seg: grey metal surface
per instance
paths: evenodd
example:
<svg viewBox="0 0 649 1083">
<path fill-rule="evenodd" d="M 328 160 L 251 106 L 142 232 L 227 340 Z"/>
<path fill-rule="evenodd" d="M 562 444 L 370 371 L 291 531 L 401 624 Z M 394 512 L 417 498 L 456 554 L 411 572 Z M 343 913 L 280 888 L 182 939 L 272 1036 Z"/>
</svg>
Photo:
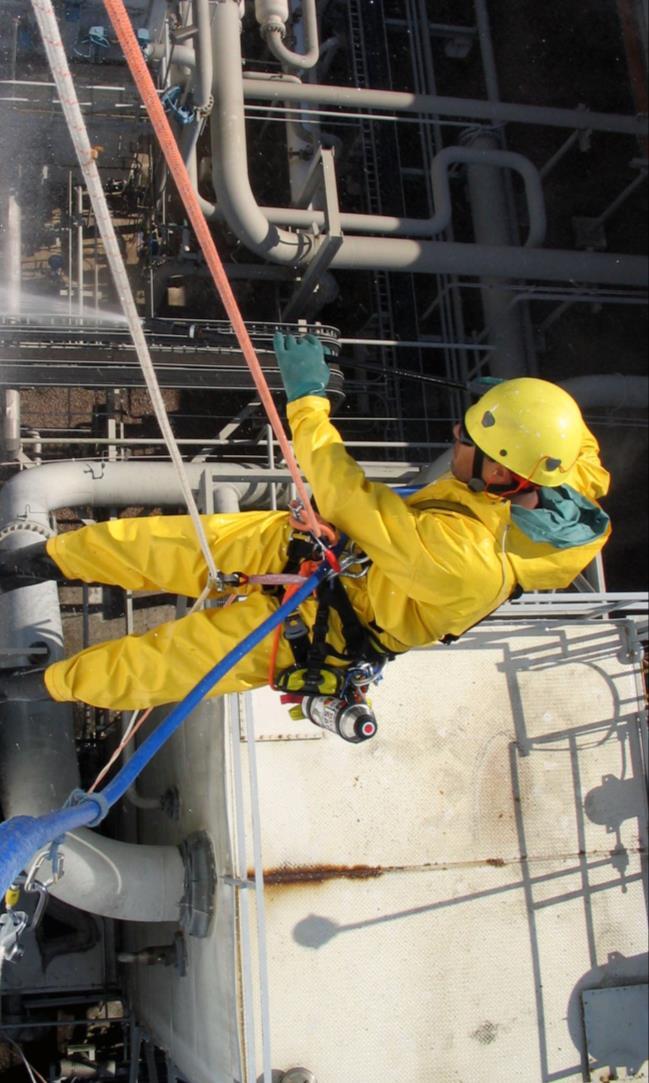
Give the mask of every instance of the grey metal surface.
<svg viewBox="0 0 649 1083">
<path fill-rule="evenodd" d="M 623 660 L 619 625 L 605 621 L 548 624 L 530 623 L 483 629 L 456 646 L 410 653 L 393 664 L 372 698 L 380 729 L 376 739 L 355 748 L 326 733 L 314 741 L 284 738 L 292 725 L 276 695 L 266 689 L 252 695 L 261 836 L 268 985 L 255 969 L 259 963 L 252 857 L 255 792 L 249 780 L 249 741 L 241 743 L 247 861 L 233 881 L 234 856 L 220 864 L 219 908 L 230 907 L 230 916 L 192 958 L 186 980 L 166 973 L 138 975 L 137 1006 L 192 1083 L 231 1083 L 217 1035 L 227 1011 L 251 1002 L 256 1071 L 234 1077 L 249 1083 L 261 1077 L 261 995 L 268 996 L 270 1063 L 275 1072 L 302 1063 L 323 1083 L 408 1078 L 464 1081 L 484 1077 L 510 1083 L 581 1082 L 587 1057 L 580 999 L 585 988 L 646 982 L 646 794 L 641 739 L 643 701 L 637 664 Z M 177 829 L 155 813 L 142 816 L 143 837 L 152 843 L 187 827 L 208 829 L 222 854 L 242 846 L 236 830 L 235 763 L 223 758 L 223 720 L 216 724 L 196 721 L 149 769 L 145 782 L 152 792 L 175 782 L 181 788 L 183 819 Z M 248 943 L 252 970 L 231 968 Z M 190 1014 L 193 1002 L 211 1006 L 201 1020 Z M 237 741 L 242 739 L 237 711 L 228 720 Z"/>
<path fill-rule="evenodd" d="M 181 1072 L 193 1083 L 231 1083 L 242 1078 L 239 1044 L 240 1004 L 238 986 L 237 904 L 233 891 L 222 880 L 233 873 L 233 859 L 230 848 L 229 818 L 224 781 L 232 771 L 226 747 L 222 699 L 202 703 L 141 776 L 144 793 L 160 792 L 176 784 L 181 794 L 180 819 L 171 822 L 162 812 L 145 812 L 139 819 L 141 840 L 152 843 L 164 838 L 175 843 L 194 831 L 207 830 L 214 846 L 217 872 L 220 881 L 216 895 L 216 912 L 207 939 L 187 939 L 187 974 L 180 978 L 172 968 L 138 968 L 129 974 L 138 1016 L 157 1043 L 168 1050 Z M 151 931 L 144 926 L 128 925 L 125 932 L 128 947 L 134 951 L 151 943 Z M 157 712 L 150 722 L 155 725 L 159 716 Z M 170 926 L 169 940 L 175 930 Z"/>
<path fill-rule="evenodd" d="M 647 984 L 613 986 L 600 989 L 585 989 L 581 995 L 583 1008 L 590 1080 L 602 1080 L 602 1070 L 614 1072 L 611 1078 L 625 1079 L 645 1078 L 649 1062 L 647 1034 L 647 1021 L 649 1014 L 649 993 Z"/>
</svg>

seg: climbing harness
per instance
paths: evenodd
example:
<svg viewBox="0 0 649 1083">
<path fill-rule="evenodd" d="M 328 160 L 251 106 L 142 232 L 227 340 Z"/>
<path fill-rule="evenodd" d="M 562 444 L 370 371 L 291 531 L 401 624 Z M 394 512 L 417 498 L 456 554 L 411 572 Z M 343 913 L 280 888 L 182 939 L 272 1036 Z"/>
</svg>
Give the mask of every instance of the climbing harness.
<svg viewBox="0 0 649 1083">
<path fill-rule="evenodd" d="M 271 653 L 269 685 L 282 693 L 280 702 L 291 705 L 290 715 L 295 718 L 307 717 L 316 724 L 336 732 L 345 739 L 356 742 L 373 736 L 377 727 L 365 698 L 370 685 L 380 680 L 385 665 L 395 657 L 361 622 L 345 590 L 341 577 L 359 578 L 367 573 L 370 561 L 360 553 L 329 524 L 320 519 L 320 524 L 330 544 L 325 546 L 321 537 L 316 538 L 302 528 L 302 507 L 293 505 L 291 521 L 293 530 L 289 543 L 284 575 L 306 575 L 325 558 L 331 568 L 331 574 L 320 583 L 316 591 L 317 606 L 315 619 L 311 632 L 296 607 L 289 613 L 282 626 L 277 628 Z M 282 633 L 290 646 L 295 661 L 277 674 L 275 668 L 279 638 Z M 333 613 L 338 617 L 345 647 L 343 652 L 328 643 Z M 291 600 L 291 586 L 284 591 L 283 601 Z M 361 712 L 351 710 L 362 706 Z"/>
</svg>

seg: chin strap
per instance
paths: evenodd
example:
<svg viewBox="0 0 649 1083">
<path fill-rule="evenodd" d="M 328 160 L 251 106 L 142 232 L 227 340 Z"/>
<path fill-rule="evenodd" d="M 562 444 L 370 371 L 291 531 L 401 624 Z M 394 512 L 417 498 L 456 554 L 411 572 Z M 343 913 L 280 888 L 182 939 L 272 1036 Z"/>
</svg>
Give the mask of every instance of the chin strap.
<svg viewBox="0 0 649 1083">
<path fill-rule="evenodd" d="M 510 498 L 523 493 L 537 491 L 539 487 L 526 479 L 514 474 L 512 482 L 499 485 L 486 485 L 485 490 L 492 494 Z"/>
<path fill-rule="evenodd" d="M 473 474 L 467 485 L 473 492 L 487 492 L 493 495 L 510 498 L 521 493 L 536 491 L 539 487 L 527 479 L 513 473 L 511 482 L 500 484 L 487 484 L 483 478 L 483 468 L 486 455 L 476 444 L 474 452 L 473 467 Z"/>
<path fill-rule="evenodd" d="M 485 457 L 484 453 L 476 444 L 474 448 L 473 469 L 473 474 L 468 483 L 468 487 L 475 492 L 482 492 L 488 487 L 482 476 Z"/>
</svg>

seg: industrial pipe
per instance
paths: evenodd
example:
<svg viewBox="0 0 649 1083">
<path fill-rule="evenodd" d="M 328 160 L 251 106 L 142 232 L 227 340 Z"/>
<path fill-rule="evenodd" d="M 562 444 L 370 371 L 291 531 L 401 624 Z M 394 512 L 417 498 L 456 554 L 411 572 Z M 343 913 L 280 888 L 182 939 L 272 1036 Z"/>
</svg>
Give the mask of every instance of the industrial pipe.
<svg viewBox="0 0 649 1083">
<path fill-rule="evenodd" d="M 193 0 L 194 21 L 197 29 L 196 38 L 196 76 L 193 87 L 194 108 L 200 113 L 205 114 L 212 107 L 213 62 L 211 40 L 209 0 Z"/>
<path fill-rule="evenodd" d="M 559 382 L 561 386 L 573 396 L 582 410 L 598 408 L 647 410 L 649 406 L 649 377 L 617 374 L 600 374 L 575 377 Z"/>
<path fill-rule="evenodd" d="M 8 548 L 20 547 L 52 533 L 50 513 L 65 506 L 125 506 L 132 504 L 175 506 L 183 502 L 175 470 L 170 463 L 50 463 L 15 475 L 0 490 L 0 526 L 6 534 L 3 543 Z M 67 875 L 50 890 L 60 899 L 95 913 L 134 920 L 176 920 L 183 887 L 183 864 L 175 847 L 142 847 L 116 842 L 82 829 L 67 838 L 63 848 Z M 71 705 L 58 703 L 0 704 L 0 802 L 6 816 L 26 814 L 39 815 L 61 806 L 71 791 L 79 785 Z M 63 638 L 56 584 L 47 582 L 7 593 L 0 598 L 0 647 L 24 647 L 26 665 L 34 643 L 46 643 L 50 662 L 63 656 Z M 271 484 L 228 483 L 228 500 L 233 488 L 244 506 L 269 506 Z M 191 484 L 197 491 L 203 474 L 232 473 L 232 465 L 187 465 Z M 148 878 L 143 886 L 135 874 L 144 860 Z M 245 473 L 246 467 L 233 467 Z"/>
<path fill-rule="evenodd" d="M 323 88 L 280 81 L 243 80 L 238 14 L 234 3 L 216 4 L 213 25 L 213 39 L 215 54 L 215 106 L 211 120 L 214 188 L 217 194 L 217 203 L 230 227 L 245 245 L 267 259 L 300 267 L 311 262 L 327 239 L 301 231 L 293 233 L 271 226 L 254 198 L 249 181 L 243 103 L 243 95 L 249 91 L 256 95 L 260 87 L 272 86 L 274 93 L 302 102 L 303 95 Z M 369 238 L 348 235 L 330 263 L 331 269 L 363 269 L 425 273 L 438 273 L 562 281 L 567 280 L 626 285 L 644 285 L 647 280 L 647 263 L 640 257 L 585 252 L 547 251 L 511 246 L 475 245 L 390 238 Z M 419 101 L 416 95 L 398 95 L 413 101 Z"/>
<path fill-rule="evenodd" d="M 257 204 L 250 186 L 245 128 L 239 12 L 234 3 L 220 3 L 215 6 L 212 25 L 212 38 L 214 54 L 214 86 L 215 106 L 211 115 L 211 130 L 213 165 L 213 182 L 219 206 L 232 230 L 249 249 L 276 262 L 297 266 L 307 261 L 314 248 L 314 237 L 303 232 L 293 233 L 270 225 Z M 292 85 L 281 81 L 282 88 Z"/>
<path fill-rule="evenodd" d="M 584 109 L 571 109 L 419 94 L 411 92 L 390 91 L 318 84 L 305 84 L 299 88 L 281 85 L 270 78 L 245 82 L 244 90 L 245 100 L 309 103 L 316 105 L 331 105 L 347 109 L 376 109 L 427 116 L 482 120 L 493 123 L 505 123 L 509 122 L 583 130 L 604 131 L 635 136 L 647 136 L 647 117 L 595 112 Z"/>
<path fill-rule="evenodd" d="M 78 461 L 49 463 L 17 474 L 5 483 L 0 494 L 0 527 L 9 522 L 34 521 L 34 508 L 38 508 L 41 521 L 48 523 L 50 513 L 63 507 L 177 506 L 183 503 L 182 492 L 172 464 L 163 462 L 89 462 Z M 236 491 L 242 507 L 246 509 L 266 506 L 270 496 L 270 482 L 230 482 L 232 474 L 240 471 L 243 476 L 252 467 L 230 463 L 196 464 L 188 463 L 185 468 L 192 490 L 197 493 L 204 473 L 215 479 L 225 474 L 228 478 L 227 485 Z"/>
<path fill-rule="evenodd" d="M 340 212 L 340 227 L 346 232 L 350 232 L 421 238 L 433 237 L 450 227 L 452 217 L 452 203 L 448 168 L 453 164 L 482 165 L 502 169 L 512 169 L 519 173 L 524 181 L 528 207 L 529 229 L 526 246 L 542 246 L 545 237 L 546 215 L 541 180 L 537 169 L 529 159 L 520 154 L 499 149 L 470 146 L 449 146 L 433 158 L 431 173 L 436 214 L 427 219 Z M 321 210 L 272 207 L 263 206 L 259 208 L 270 223 L 294 228 L 311 229 L 315 227 L 322 229 L 326 224 L 325 212 Z M 201 205 L 208 219 L 220 217 L 219 208 L 201 197 Z"/>
<path fill-rule="evenodd" d="M 500 151 L 497 135 L 486 130 L 474 129 L 464 136 L 472 141 L 464 148 L 484 157 L 481 163 L 476 156 L 470 162 L 467 170 L 468 192 L 476 243 L 494 246 L 510 246 L 514 240 L 503 174 L 492 164 Z M 509 378 L 523 374 L 533 374 L 533 370 L 528 360 L 520 305 L 512 305 L 512 293 L 505 280 L 489 277 L 481 279 L 481 297 L 488 340 L 494 348 L 490 358 L 490 370 L 493 376 Z M 528 243 L 536 231 L 532 213 L 532 203 L 528 192 L 528 201 L 530 220 Z M 533 167 L 539 191 L 541 187 L 537 171 Z"/>
<path fill-rule="evenodd" d="M 288 13 L 288 5 L 282 0 L 257 0 L 255 5 L 257 19 L 261 26 L 261 32 L 274 56 L 290 70 L 307 70 L 315 67 L 319 58 L 319 45 L 316 6 L 315 0 L 302 0 L 302 11 L 306 49 L 305 53 L 301 54 L 288 49 L 284 43 Z M 286 17 L 282 19 L 282 15 L 278 10 L 286 8 Z"/>
</svg>

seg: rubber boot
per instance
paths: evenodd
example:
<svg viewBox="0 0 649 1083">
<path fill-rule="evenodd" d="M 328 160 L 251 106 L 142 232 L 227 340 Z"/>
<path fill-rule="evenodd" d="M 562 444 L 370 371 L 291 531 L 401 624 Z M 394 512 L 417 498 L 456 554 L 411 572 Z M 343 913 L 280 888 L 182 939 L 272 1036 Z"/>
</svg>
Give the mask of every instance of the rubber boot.
<svg viewBox="0 0 649 1083">
<path fill-rule="evenodd" d="M 46 551 L 46 542 L 43 540 L 15 550 L 7 551 L 0 551 L 0 594 L 32 584 L 52 580 L 62 582 L 65 578 L 59 568 Z"/>
<path fill-rule="evenodd" d="M 0 702 L 10 701 L 29 702 L 40 702 L 52 700 L 44 681 L 45 667 L 37 668 L 26 667 L 22 668 L 0 670 Z"/>
</svg>

